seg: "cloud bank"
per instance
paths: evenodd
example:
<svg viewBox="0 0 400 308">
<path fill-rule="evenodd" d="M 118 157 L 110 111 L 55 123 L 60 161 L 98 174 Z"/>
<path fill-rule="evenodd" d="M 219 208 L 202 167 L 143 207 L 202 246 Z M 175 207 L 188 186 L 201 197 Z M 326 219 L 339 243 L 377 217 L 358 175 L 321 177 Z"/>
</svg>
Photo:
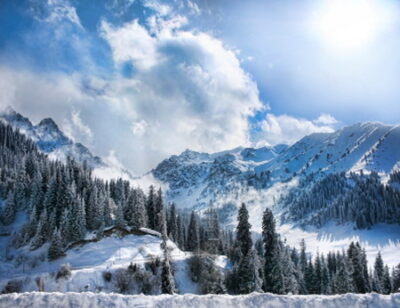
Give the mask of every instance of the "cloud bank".
<svg viewBox="0 0 400 308">
<path fill-rule="evenodd" d="M 307 134 L 315 132 L 331 132 L 336 121 L 331 115 L 323 114 L 314 121 L 296 118 L 288 115 L 275 116 L 267 105 L 260 100 L 257 84 L 241 65 L 243 61 L 237 51 L 228 47 L 215 34 L 192 28 L 187 17 L 174 13 L 170 6 L 155 1 L 143 2 L 143 7 L 153 11 L 144 18 L 134 18 L 122 23 L 113 23 L 110 19 L 102 18 L 98 24 L 95 34 L 88 32 L 74 7 L 67 1 L 55 2 L 49 1 L 44 9 L 31 10 L 39 30 L 36 34 L 43 34 L 41 27 L 46 28 L 46 33 L 62 30 L 62 41 L 58 38 L 52 41 L 52 50 L 61 50 L 73 40 L 73 52 L 88 63 L 83 70 L 42 70 L 24 65 L 12 67 L 9 62 L 0 61 L 0 102 L 2 106 L 10 105 L 36 122 L 45 117 L 51 116 L 70 137 L 87 145 L 96 155 L 111 157 L 138 175 L 149 170 L 167 156 L 179 153 L 187 148 L 198 151 L 215 152 L 241 146 L 260 144 L 292 143 Z M 111 65 L 107 74 L 97 74 L 95 53 L 99 39 L 106 47 Z M 110 4 L 114 15 L 120 16 L 136 2 L 132 1 L 115 1 Z M 258 113 L 267 111 L 267 115 L 256 124 L 259 129 L 257 136 L 252 135 L 252 120 Z M 189 7 L 191 15 L 200 14 L 199 8 L 191 1 Z M 72 29 L 73 36 L 66 35 Z M 42 39 L 49 39 L 46 34 Z"/>
</svg>

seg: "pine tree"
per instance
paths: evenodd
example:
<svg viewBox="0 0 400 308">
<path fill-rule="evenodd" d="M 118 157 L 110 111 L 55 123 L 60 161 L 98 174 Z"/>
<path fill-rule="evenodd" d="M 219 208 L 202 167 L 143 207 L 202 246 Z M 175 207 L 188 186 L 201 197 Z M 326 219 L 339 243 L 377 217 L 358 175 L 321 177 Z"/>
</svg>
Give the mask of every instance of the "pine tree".
<svg viewBox="0 0 400 308">
<path fill-rule="evenodd" d="M 17 207 L 16 201 L 15 199 L 15 195 L 11 190 L 8 194 L 7 199 L 3 208 L 1 212 L 0 218 L 1 222 L 5 225 L 8 225 L 14 222 L 16 217 Z"/>
<path fill-rule="evenodd" d="M 163 201 L 161 188 L 158 189 L 157 195 L 155 199 L 154 208 L 155 209 L 154 214 L 154 230 L 159 231 L 157 232 L 162 232 L 164 225 L 162 225 L 166 223 L 166 220 L 163 218 L 165 217 Z"/>
<path fill-rule="evenodd" d="M 104 226 L 107 227 L 112 225 L 112 218 L 111 214 L 112 212 L 111 208 L 112 202 L 110 199 L 108 191 L 103 198 L 102 201 L 102 205 L 104 217 Z M 85 208 L 84 206 L 83 211 Z M 84 200 L 83 201 L 84 203 Z"/>
<path fill-rule="evenodd" d="M 163 251 L 164 257 L 162 264 L 161 281 L 161 289 L 162 293 L 171 294 L 175 293 L 175 283 L 171 268 L 170 260 L 169 255 L 167 244 L 167 239 L 168 241 L 167 233 L 166 224 L 165 222 L 161 225 L 163 226 L 162 233 L 162 240 L 161 247 Z M 165 216 L 161 218 L 161 219 L 165 220 Z"/>
<path fill-rule="evenodd" d="M 358 242 L 357 243 L 351 242 L 348 251 L 348 258 L 350 263 L 351 269 L 351 274 L 355 291 L 358 293 L 365 293 L 369 291 L 369 281 L 367 269 L 366 258 Z"/>
<path fill-rule="evenodd" d="M 238 213 L 238 224 L 236 230 L 236 239 L 235 246 L 239 248 L 240 254 L 240 258 L 236 268 L 234 278 L 237 283 L 236 292 L 240 294 L 245 294 L 261 290 L 261 283 L 258 277 L 258 269 L 256 268 L 255 253 L 252 248 L 253 244 L 251 236 L 251 226 L 248 220 L 249 218 L 247 208 L 243 202 Z"/>
<path fill-rule="evenodd" d="M 176 208 L 174 203 L 172 203 L 170 207 L 168 221 L 167 226 L 168 234 L 171 240 L 172 240 L 175 242 L 177 242 L 178 238 L 177 221 Z"/>
<path fill-rule="evenodd" d="M 97 185 L 93 184 L 89 192 L 89 197 L 88 202 L 86 205 L 86 211 L 87 217 L 86 215 L 87 228 L 90 230 L 98 230 L 104 220 L 104 210 L 105 209 L 101 208 L 100 203 L 98 197 L 98 192 Z M 122 219 L 123 217 L 123 212 L 122 214 Z"/>
<path fill-rule="evenodd" d="M 198 251 L 200 248 L 200 244 L 199 231 L 197 219 L 196 215 L 194 211 L 192 211 L 188 228 L 188 233 L 186 246 L 188 251 Z"/>
<path fill-rule="evenodd" d="M 305 280 L 305 276 L 307 267 L 306 245 L 304 239 L 302 239 L 300 245 L 301 249 L 300 250 L 299 262 L 298 267 L 299 275 L 300 275 L 298 280 L 299 284 L 299 293 L 302 294 L 308 294 L 307 285 Z"/>
<path fill-rule="evenodd" d="M 51 260 L 49 261 L 54 260 L 64 255 L 64 251 L 63 250 L 61 237 L 60 233 L 56 228 L 53 235 L 51 243 L 48 250 L 48 259 Z"/>
<path fill-rule="evenodd" d="M 140 188 L 134 191 L 135 203 L 133 217 L 133 222 L 132 224 L 133 228 L 138 229 L 146 226 L 147 219 L 147 215 L 145 207 L 145 197 L 143 192 Z"/>
<path fill-rule="evenodd" d="M 384 267 L 384 271 L 382 281 L 382 293 L 385 294 L 390 294 L 392 291 L 392 283 L 390 275 L 388 266 L 387 265 Z"/>
<path fill-rule="evenodd" d="M 346 259 L 347 258 L 343 255 L 338 262 L 338 266 L 337 264 L 338 269 L 336 275 L 335 274 L 334 285 L 335 293 L 341 294 L 346 293 L 353 292 L 353 286 L 351 277 L 351 273 L 349 272 L 348 265 Z"/>
<path fill-rule="evenodd" d="M 242 203 L 238 213 L 238 224 L 236 230 L 236 244 L 240 249 L 241 253 L 243 256 L 247 255 L 250 251 L 252 247 L 252 241 L 250 229 L 251 227 L 250 223 L 248 222 L 248 218 L 249 218 L 247 209 L 244 203 Z"/>
<path fill-rule="evenodd" d="M 182 223 L 181 216 L 182 215 L 178 215 L 177 218 L 177 236 L 178 234 L 177 242 L 178 246 L 180 249 L 184 249 L 185 247 L 185 229 Z"/>
<path fill-rule="evenodd" d="M 384 267 L 384 266 L 380 251 L 378 254 L 375 260 L 374 266 L 373 283 L 373 287 L 374 285 L 373 291 L 379 293 L 383 292 Z"/>
<path fill-rule="evenodd" d="M 282 268 L 284 269 L 283 274 L 283 280 L 284 292 L 285 294 L 289 293 L 292 294 L 298 294 L 300 288 L 298 278 L 299 280 L 299 273 L 295 264 L 290 254 L 290 251 L 288 247 L 283 247 L 283 251 L 282 256 L 280 263 L 282 264 Z"/>
<path fill-rule="evenodd" d="M 83 198 L 82 200 L 74 199 L 71 207 L 67 213 L 67 227 L 66 234 L 69 242 L 74 242 L 83 239 L 86 232 L 85 225 L 86 227 L 86 222 L 84 210 L 85 207 Z"/>
<path fill-rule="evenodd" d="M 57 204 L 57 189 L 58 187 L 57 178 L 55 175 L 50 179 L 47 190 L 45 194 L 44 202 L 44 206 L 47 212 L 51 212 L 56 208 Z"/>
<path fill-rule="evenodd" d="M 155 203 L 155 199 L 156 199 L 154 191 L 154 187 L 151 185 L 149 189 L 146 206 L 147 210 L 148 222 L 148 226 L 149 228 L 155 230 L 156 228 L 156 224 L 155 226 L 156 220 L 155 215 L 156 217 Z"/>
<path fill-rule="evenodd" d="M 124 218 L 123 208 L 121 204 L 117 204 L 116 213 L 115 225 L 122 228 L 126 226 L 126 222 Z"/>
<path fill-rule="evenodd" d="M 306 288 L 308 293 L 306 294 L 315 294 L 316 292 L 316 280 L 314 268 L 313 264 L 311 260 L 310 259 L 307 263 L 304 276 L 305 276 L 305 278 Z"/>
<path fill-rule="evenodd" d="M 44 210 L 41 215 L 39 221 L 37 225 L 37 228 L 35 236 L 32 241 L 31 248 L 32 250 L 36 249 L 40 247 L 46 242 L 48 238 L 51 238 L 51 233 L 52 229 L 50 224 L 49 223 L 49 218 L 47 213 L 47 209 L 44 209 Z"/>
<path fill-rule="evenodd" d="M 264 247 L 264 290 L 268 292 L 273 292 L 274 288 L 274 284 L 279 284 L 278 282 L 274 281 L 272 273 L 273 269 L 275 273 L 274 276 L 276 279 L 280 279 L 280 265 L 276 263 L 280 263 L 279 256 L 278 237 L 276 233 L 275 226 L 275 222 L 271 209 L 266 208 L 263 215 L 262 230 L 262 236 Z"/>
<path fill-rule="evenodd" d="M 36 215 L 35 219 L 38 219 L 40 214 L 41 213 L 43 209 L 44 197 L 45 196 L 43 188 L 43 179 L 40 173 L 38 172 L 34 177 L 32 183 L 32 190 L 30 198 L 30 205 L 31 209 L 35 209 L 36 213 L 34 214 Z"/>
<path fill-rule="evenodd" d="M 393 270 L 392 278 L 393 282 L 393 292 L 397 292 L 396 293 L 400 292 L 400 262 Z"/>
</svg>

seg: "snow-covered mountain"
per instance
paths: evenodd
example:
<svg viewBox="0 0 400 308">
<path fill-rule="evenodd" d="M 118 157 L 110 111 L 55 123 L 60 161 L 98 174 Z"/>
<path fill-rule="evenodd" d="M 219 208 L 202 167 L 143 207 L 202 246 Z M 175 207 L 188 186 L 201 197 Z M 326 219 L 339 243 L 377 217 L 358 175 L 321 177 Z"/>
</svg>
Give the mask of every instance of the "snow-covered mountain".
<svg viewBox="0 0 400 308">
<path fill-rule="evenodd" d="M 20 114 L 10 107 L 8 107 L 0 113 L 0 119 L 10 125 L 34 140 L 40 150 L 49 155 L 49 158 L 65 161 L 68 156 L 71 157 L 80 162 L 86 161 L 88 165 L 94 168 L 104 166 L 104 163 L 101 158 L 92 154 L 89 149 L 80 143 L 75 142 L 66 136 L 59 128 L 52 118 L 45 118 L 35 125 L 27 118 Z"/>
<path fill-rule="evenodd" d="M 170 201 L 176 202 L 179 206 L 191 208 L 202 208 L 207 206 L 210 201 L 218 202 L 234 192 L 239 195 L 250 188 L 258 190 L 265 190 L 277 183 L 284 183 L 296 178 L 302 178 L 313 173 L 318 173 L 322 176 L 327 174 L 362 170 L 367 173 L 373 171 L 385 176 L 399 168 L 400 156 L 400 126 L 393 126 L 376 123 L 360 123 L 343 128 L 333 133 L 320 133 L 306 136 L 291 146 L 281 146 L 256 148 L 239 148 L 214 154 L 200 153 L 188 150 L 179 155 L 175 155 L 161 162 L 152 172 L 155 178 L 167 184 L 169 188 L 167 194 Z"/>
<path fill-rule="evenodd" d="M 132 174 L 126 169 L 118 165 L 113 164 L 102 158 L 93 154 L 86 146 L 69 138 L 58 126 L 53 119 L 49 118 L 42 119 L 39 123 L 35 125 L 26 117 L 17 112 L 12 107 L 8 107 L 0 112 L 0 120 L 10 125 L 33 140 L 41 151 L 46 154 L 51 159 L 65 162 L 68 156 L 79 162 L 88 164 L 93 170 L 95 176 L 102 178 L 108 179 L 120 177 L 129 180 L 133 178 Z"/>
<path fill-rule="evenodd" d="M 177 207 L 201 211 L 209 206 L 210 202 L 219 210 L 220 219 L 225 226 L 235 228 L 237 210 L 241 202 L 245 202 L 249 211 L 249 219 L 255 232 L 261 232 L 261 216 L 266 207 L 272 208 L 278 221 L 278 229 L 291 245 L 298 245 L 301 239 L 305 238 L 311 250 L 315 252 L 333 249 L 342 249 L 353 240 L 360 240 L 367 248 L 367 253 L 372 255 L 378 249 L 385 253 L 387 262 L 396 262 L 400 245 L 400 226 L 395 222 L 400 220 L 399 193 L 400 182 L 389 180 L 400 178 L 400 126 L 387 125 L 379 123 L 358 123 L 338 130 L 332 133 L 318 133 L 307 136 L 290 146 L 282 146 L 255 148 L 239 148 L 214 154 L 200 153 L 188 150 L 162 161 L 150 174 L 168 188 L 166 194 L 168 201 L 177 203 Z M 310 207 L 307 200 L 315 200 Z M 343 210 L 341 204 L 346 204 Z"/>
</svg>

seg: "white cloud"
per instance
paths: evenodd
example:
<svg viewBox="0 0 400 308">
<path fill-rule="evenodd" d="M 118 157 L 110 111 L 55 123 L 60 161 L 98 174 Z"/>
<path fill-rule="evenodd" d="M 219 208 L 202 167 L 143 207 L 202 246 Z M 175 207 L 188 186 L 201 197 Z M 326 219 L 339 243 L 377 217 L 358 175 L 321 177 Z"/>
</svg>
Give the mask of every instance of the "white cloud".
<svg viewBox="0 0 400 308">
<path fill-rule="evenodd" d="M 172 28 L 168 22 L 157 23 L 161 28 L 150 35 L 150 31 L 136 21 L 134 21 L 119 28 L 113 27 L 106 22 L 102 23 L 102 34 L 111 46 L 116 65 L 121 65 L 128 61 L 133 64 L 135 73 L 131 79 L 124 78 L 112 83 L 112 88 L 108 94 L 112 99 L 113 110 L 130 121 L 136 143 L 157 154 L 158 160 L 188 148 L 201 151 L 217 151 L 249 144 L 249 128 L 248 117 L 264 107 L 258 97 L 257 86 L 243 70 L 234 52 L 226 48 L 221 41 L 205 33 L 179 30 L 179 23 L 175 23 Z"/>
<path fill-rule="evenodd" d="M 317 119 L 313 121 L 315 124 L 332 125 L 338 123 L 338 122 L 332 115 L 323 113 L 325 114 L 321 114 Z"/>
<path fill-rule="evenodd" d="M 263 121 L 261 122 L 260 127 L 262 131 L 258 137 L 258 145 L 265 143 L 274 145 L 282 143 L 287 144 L 292 144 L 307 135 L 314 133 L 329 133 L 334 131 L 334 128 L 326 123 L 321 123 L 321 125 L 312 121 L 287 115 L 283 115 L 277 116 L 273 114 L 269 113 Z M 329 118 L 324 117 L 332 122 L 333 117 Z"/>
<path fill-rule="evenodd" d="M 92 142 L 93 137 L 93 133 L 89 126 L 85 124 L 82 120 L 80 115 L 80 111 L 73 110 L 71 114 L 71 119 L 69 120 L 65 120 L 63 124 L 63 128 L 65 133 L 69 135 L 73 140 L 80 140 L 80 142 L 83 142 L 87 144 Z"/>
<path fill-rule="evenodd" d="M 36 122 L 47 116 L 53 117 L 62 129 L 70 133 L 76 141 L 90 142 L 89 147 L 97 155 L 107 156 L 111 149 L 117 149 L 119 160 L 136 174 L 147 171 L 169 155 L 178 153 L 187 148 L 200 151 L 218 151 L 242 145 L 250 145 L 248 117 L 265 107 L 259 100 L 257 85 L 240 66 L 240 62 L 234 52 L 226 48 L 221 41 L 206 33 L 185 31 L 178 28 L 185 20 L 175 16 L 175 21 L 157 20 L 158 29 L 153 33 L 135 20 L 118 28 L 103 21 L 100 31 L 111 47 L 114 62 L 117 69 L 129 61 L 133 66 L 133 77 L 127 78 L 118 74 L 110 75 L 108 81 L 76 74 L 35 72 L 0 66 L 1 91 L 0 104 L 10 105 Z"/>
<path fill-rule="evenodd" d="M 142 2 L 144 6 L 151 9 L 161 16 L 167 16 L 171 14 L 171 7 L 165 4 L 163 4 L 159 1 L 155 0 L 146 0 Z"/>
<path fill-rule="evenodd" d="M 316 124 L 329 125 L 333 125 L 338 123 L 338 122 L 334 117 L 329 114 L 325 113 L 324 113 L 317 117 L 319 118 L 313 121 Z"/>
<path fill-rule="evenodd" d="M 66 20 L 76 25 L 80 28 L 83 29 L 83 28 L 78 15 L 77 15 L 75 7 L 72 6 L 68 0 L 51 0 L 43 1 L 31 0 L 31 4 L 30 9 L 33 17 L 40 21 L 44 22 L 53 23 L 55 24 L 60 22 Z"/>
</svg>

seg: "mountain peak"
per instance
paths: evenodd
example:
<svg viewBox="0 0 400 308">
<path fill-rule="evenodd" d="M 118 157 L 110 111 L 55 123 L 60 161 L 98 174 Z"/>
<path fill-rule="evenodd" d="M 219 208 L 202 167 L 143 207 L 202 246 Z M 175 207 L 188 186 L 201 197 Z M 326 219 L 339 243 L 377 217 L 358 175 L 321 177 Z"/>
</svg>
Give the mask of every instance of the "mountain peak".
<svg viewBox="0 0 400 308">
<path fill-rule="evenodd" d="M 58 126 L 57 125 L 52 118 L 44 118 L 46 119 L 42 119 L 37 126 L 40 127 L 48 127 L 54 129 L 59 130 Z"/>
<path fill-rule="evenodd" d="M 9 104 L 8 106 L 4 108 L 1 112 L 2 114 L 7 115 L 16 115 L 17 113 Z"/>
</svg>

